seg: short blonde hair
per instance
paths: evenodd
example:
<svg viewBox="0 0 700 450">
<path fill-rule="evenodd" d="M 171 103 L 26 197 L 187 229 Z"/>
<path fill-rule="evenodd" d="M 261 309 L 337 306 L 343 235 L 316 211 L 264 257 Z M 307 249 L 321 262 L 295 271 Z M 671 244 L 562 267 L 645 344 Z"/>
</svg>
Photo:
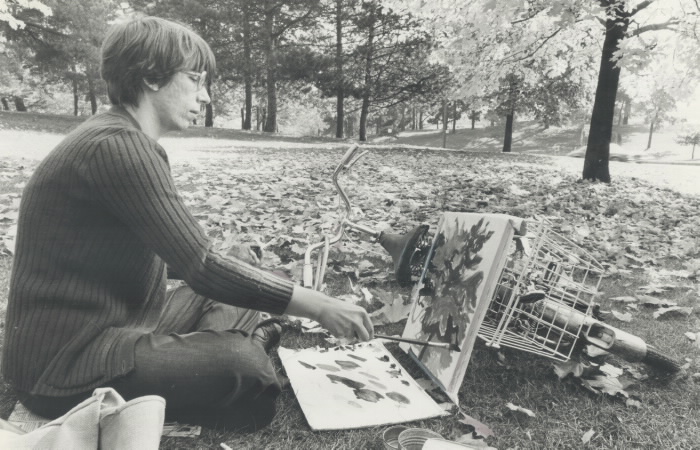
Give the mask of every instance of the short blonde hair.
<svg viewBox="0 0 700 450">
<path fill-rule="evenodd" d="M 208 79 L 212 79 L 216 69 L 215 57 L 209 45 L 195 32 L 183 24 L 161 18 L 148 16 L 130 19 L 114 24 L 109 30 L 101 48 L 101 74 L 107 85 L 108 96 L 112 104 L 137 106 L 139 98 L 144 88 L 143 80 L 161 86 L 167 84 L 178 71 L 189 70 L 200 72 L 206 70 Z"/>
</svg>

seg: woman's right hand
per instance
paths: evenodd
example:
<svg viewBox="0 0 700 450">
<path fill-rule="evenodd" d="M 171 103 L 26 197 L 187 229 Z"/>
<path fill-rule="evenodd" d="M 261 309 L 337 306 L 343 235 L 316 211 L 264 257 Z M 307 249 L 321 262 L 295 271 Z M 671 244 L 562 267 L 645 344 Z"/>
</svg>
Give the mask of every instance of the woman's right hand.
<svg viewBox="0 0 700 450">
<path fill-rule="evenodd" d="M 361 307 L 329 296 L 320 292 L 299 286 L 295 286 L 290 303 L 286 311 L 288 314 L 306 317 L 317 321 L 334 336 L 351 340 L 367 341 L 374 338 L 374 329 L 368 313 Z"/>
</svg>

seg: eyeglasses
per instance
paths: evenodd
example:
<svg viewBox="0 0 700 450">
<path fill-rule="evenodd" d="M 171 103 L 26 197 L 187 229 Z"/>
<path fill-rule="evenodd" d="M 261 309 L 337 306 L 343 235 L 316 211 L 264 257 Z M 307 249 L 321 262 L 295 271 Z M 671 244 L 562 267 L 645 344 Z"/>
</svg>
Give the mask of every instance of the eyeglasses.
<svg viewBox="0 0 700 450">
<path fill-rule="evenodd" d="M 206 81 L 207 72 L 203 71 L 199 73 L 192 71 L 183 71 L 183 73 L 187 75 L 192 81 L 196 83 L 196 90 L 198 91 L 203 88 Z"/>
</svg>

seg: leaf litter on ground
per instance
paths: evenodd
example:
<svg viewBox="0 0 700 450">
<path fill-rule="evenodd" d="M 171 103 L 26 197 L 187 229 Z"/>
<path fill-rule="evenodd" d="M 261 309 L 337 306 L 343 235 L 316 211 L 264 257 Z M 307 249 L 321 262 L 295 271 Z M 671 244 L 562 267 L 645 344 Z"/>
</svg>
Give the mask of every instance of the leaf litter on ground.
<svg viewBox="0 0 700 450">
<path fill-rule="evenodd" d="M 487 213 L 504 213 L 527 218 L 537 217 L 547 221 L 554 230 L 575 241 L 606 267 L 606 276 L 625 278 L 631 271 L 646 270 L 692 282 L 700 270 L 700 199 L 653 187 L 637 179 L 618 180 L 610 184 L 591 183 L 551 167 L 545 159 L 520 155 L 511 158 L 467 153 L 396 149 L 371 151 L 342 182 L 353 204 L 353 220 L 368 226 L 400 233 L 425 222 L 434 230 L 443 211 L 467 211 Z M 329 177 L 344 149 L 288 149 L 251 148 L 231 149 L 225 158 L 199 159 L 195 163 L 173 162 L 172 170 L 183 197 L 212 239 L 228 243 L 249 241 L 251 236 L 262 236 L 267 257 L 262 267 L 272 269 L 286 268 L 294 281 L 301 282 L 300 260 L 309 243 L 318 242 L 336 230 L 341 206 Z M 353 244 L 336 246 L 338 259 L 334 259 L 339 275 L 359 278 L 359 268 L 369 269 L 368 261 L 375 266 L 376 272 L 364 271 L 363 284 L 389 290 L 388 270 L 377 266 L 379 260 L 367 261 L 369 255 L 382 258 L 389 270 L 390 260 L 376 244 L 354 232 L 343 238 Z M 3 173 L 16 174 L 13 192 L 1 196 L 0 245 L 6 254 L 13 250 L 20 189 L 37 164 L 8 160 L 0 162 Z M 372 298 L 383 305 L 374 316 L 379 323 L 393 323 L 406 316 L 403 294 L 382 295 L 373 287 Z M 664 294 L 675 286 L 649 284 L 639 289 L 635 296 L 641 305 L 672 308 L 677 304 L 650 295 Z M 600 374 L 588 385 L 592 390 L 620 393 L 622 384 L 607 380 Z M 587 372 L 574 362 L 556 372 L 561 379 L 570 373 L 579 378 Z M 668 260 L 682 261 L 685 272 L 675 272 L 664 266 Z M 609 300 L 633 304 L 631 292 Z M 526 188 L 516 180 L 527 180 Z"/>
</svg>

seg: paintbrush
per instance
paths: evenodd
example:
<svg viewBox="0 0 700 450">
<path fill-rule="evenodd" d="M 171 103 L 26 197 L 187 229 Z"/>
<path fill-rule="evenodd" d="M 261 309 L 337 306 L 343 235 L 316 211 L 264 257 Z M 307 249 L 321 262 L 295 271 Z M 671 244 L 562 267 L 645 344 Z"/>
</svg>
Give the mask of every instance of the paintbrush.
<svg viewBox="0 0 700 450">
<path fill-rule="evenodd" d="M 414 339 L 399 337 L 384 335 L 375 333 L 374 337 L 377 338 L 390 340 L 395 341 L 408 343 L 417 345 L 428 346 L 447 349 L 451 351 L 461 351 L 458 345 L 453 343 L 438 342 L 424 341 Z"/>
</svg>

